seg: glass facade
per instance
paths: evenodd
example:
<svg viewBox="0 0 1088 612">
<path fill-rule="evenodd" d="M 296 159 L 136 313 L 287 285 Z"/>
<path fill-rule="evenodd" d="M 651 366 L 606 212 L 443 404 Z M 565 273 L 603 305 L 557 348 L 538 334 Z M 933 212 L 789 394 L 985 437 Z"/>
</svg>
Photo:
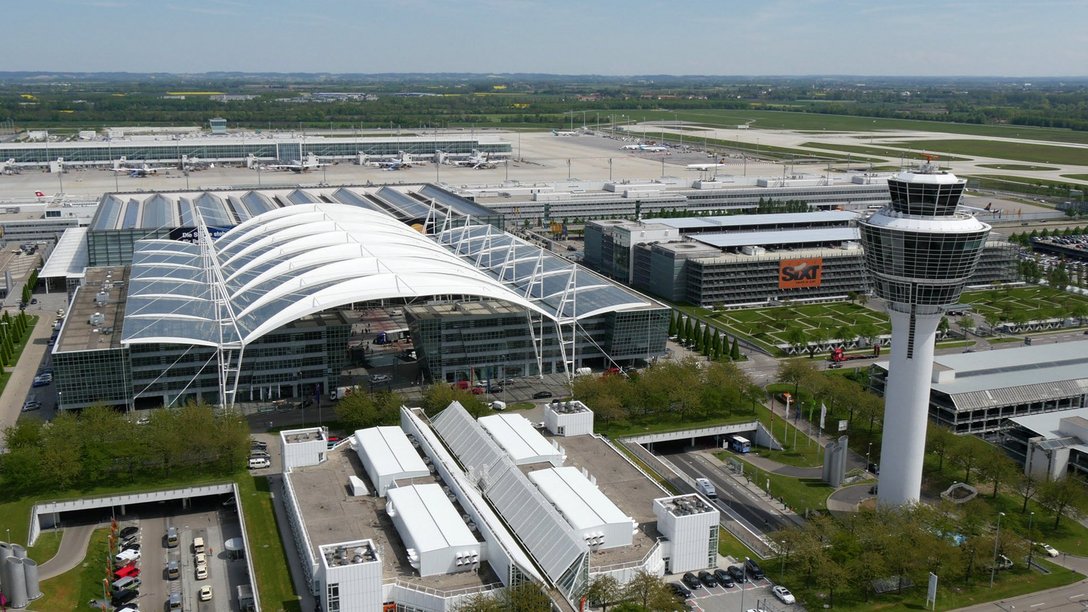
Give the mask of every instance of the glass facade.
<svg viewBox="0 0 1088 612">
<path fill-rule="evenodd" d="M 861 226 L 862 241 L 866 245 L 865 252 L 866 263 L 871 275 L 872 286 L 878 296 L 896 302 L 923 305 L 940 305 L 956 303 L 964 285 L 973 274 L 989 231 L 989 227 L 973 232 L 913 231 L 872 225 L 863 222 Z"/>
</svg>

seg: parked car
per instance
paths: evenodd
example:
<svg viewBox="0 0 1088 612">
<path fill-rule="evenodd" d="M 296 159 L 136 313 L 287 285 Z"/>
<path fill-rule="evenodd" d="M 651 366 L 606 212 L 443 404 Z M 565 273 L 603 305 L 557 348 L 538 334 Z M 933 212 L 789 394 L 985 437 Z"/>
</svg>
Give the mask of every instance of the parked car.
<svg viewBox="0 0 1088 612">
<path fill-rule="evenodd" d="M 761 580 L 765 578 L 765 574 L 757 562 L 749 558 L 745 562 L 745 569 L 747 573 L 751 575 L 754 580 Z"/>
<path fill-rule="evenodd" d="M 792 604 L 796 603 L 796 599 L 786 587 L 780 585 L 776 585 L 771 589 L 776 598 L 785 604 Z"/>
<path fill-rule="evenodd" d="M 134 589 L 124 589 L 114 594 L 111 600 L 112 605 L 116 608 L 121 607 L 137 598 L 139 596 L 139 592 Z"/>
<path fill-rule="evenodd" d="M 672 582 L 667 585 L 675 595 L 680 598 L 685 600 L 690 599 L 693 597 L 692 591 L 682 584 L 676 582 Z"/>
<path fill-rule="evenodd" d="M 727 569 L 728 574 L 733 578 L 736 583 L 741 584 L 746 582 L 746 578 L 745 571 L 741 567 L 734 565 L 730 565 Z"/>
<path fill-rule="evenodd" d="M 138 526 L 129 526 L 121 529 L 118 534 L 120 538 L 125 539 L 137 534 L 138 534 L 139 530 Z"/>
<path fill-rule="evenodd" d="M 683 584 L 688 588 L 692 590 L 698 589 L 702 585 L 696 575 L 690 572 L 688 572 L 683 575 L 682 580 Z"/>
<path fill-rule="evenodd" d="M 205 585 L 200 588 L 199 593 L 199 601 L 210 601 L 212 598 L 212 587 L 209 585 Z"/>
<path fill-rule="evenodd" d="M 38 410 L 41 408 L 41 403 L 36 400 L 27 400 L 24 404 L 21 410 L 22 412 L 26 412 Z"/>
<path fill-rule="evenodd" d="M 549 391 L 543 390 L 545 391 L 539 391 L 533 394 L 533 399 L 541 399 L 552 398 L 553 394 Z"/>
<path fill-rule="evenodd" d="M 717 582 L 713 574 L 707 571 L 703 570 L 698 573 L 698 579 L 705 587 L 709 588 L 717 586 Z"/>
<path fill-rule="evenodd" d="M 718 583 L 725 588 L 730 588 L 735 586 L 735 582 L 732 576 L 725 569 L 714 569 L 714 576 Z"/>
<path fill-rule="evenodd" d="M 196 580 L 204 580 L 208 578 L 208 572 L 206 564 L 201 564 L 195 566 L 195 576 Z"/>
</svg>

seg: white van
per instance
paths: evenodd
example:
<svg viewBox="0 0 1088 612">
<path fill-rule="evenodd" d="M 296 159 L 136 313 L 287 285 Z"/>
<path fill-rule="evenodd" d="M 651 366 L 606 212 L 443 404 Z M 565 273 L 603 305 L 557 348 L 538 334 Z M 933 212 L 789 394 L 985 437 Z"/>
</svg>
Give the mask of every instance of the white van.
<svg viewBox="0 0 1088 612">
<path fill-rule="evenodd" d="M 140 578 L 129 576 L 114 581 L 111 585 L 112 591 L 115 593 L 125 589 L 135 589 L 139 587 L 141 583 Z"/>
<path fill-rule="evenodd" d="M 266 468 L 270 467 L 270 462 L 268 458 L 257 457 L 253 457 L 248 460 L 248 465 L 249 469 L 255 469 Z"/>
<path fill-rule="evenodd" d="M 715 486 L 705 477 L 695 478 L 696 489 L 705 496 L 710 499 L 715 499 L 717 498 Z"/>
<path fill-rule="evenodd" d="M 113 558 L 118 565 L 124 565 L 132 561 L 139 560 L 141 556 L 138 550 L 128 549 L 130 550 L 125 550 L 118 554 Z"/>
<path fill-rule="evenodd" d="M 197 536 L 193 540 L 193 553 L 203 558 L 204 550 L 204 541 L 203 537 Z M 197 563 L 202 562 L 198 558 Z"/>
<path fill-rule="evenodd" d="M 168 527 L 166 536 L 167 546 L 171 548 L 177 547 L 179 542 L 177 528 L 172 526 Z"/>
</svg>

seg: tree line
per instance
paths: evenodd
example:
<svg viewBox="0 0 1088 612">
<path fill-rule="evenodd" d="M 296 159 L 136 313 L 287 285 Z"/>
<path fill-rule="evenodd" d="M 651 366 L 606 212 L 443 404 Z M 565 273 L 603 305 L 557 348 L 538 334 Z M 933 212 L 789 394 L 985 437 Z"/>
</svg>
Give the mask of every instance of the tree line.
<svg viewBox="0 0 1088 612">
<path fill-rule="evenodd" d="M 5 366 L 14 366 L 17 350 L 17 346 L 26 341 L 32 326 L 33 320 L 21 310 L 14 318 L 5 310 L 0 319 L 0 362 Z"/>
<path fill-rule="evenodd" d="M 249 448 L 249 428 L 238 413 L 217 411 L 206 405 L 189 404 L 176 409 L 151 410 L 147 424 L 137 424 L 125 414 L 103 406 L 92 406 L 80 412 L 62 411 L 50 422 L 33 419 L 21 419 L 3 432 L 8 453 L 0 455 L 0 470 L 5 490 L 22 494 L 53 492 L 74 489 L 86 490 L 97 486 L 139 482 L 153 483 L 161 479 L 182 476 L 230 476 L 244 467 Z"/>
</svg>

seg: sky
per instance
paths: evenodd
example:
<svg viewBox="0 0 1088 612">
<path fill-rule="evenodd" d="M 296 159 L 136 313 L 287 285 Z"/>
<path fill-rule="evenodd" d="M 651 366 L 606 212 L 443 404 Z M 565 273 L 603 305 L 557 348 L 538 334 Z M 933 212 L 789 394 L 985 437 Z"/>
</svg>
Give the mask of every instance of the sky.
<svg viewBox="0 0 1088 612">
<path fill-rule="evenodd" d="M 1085 43 L 1088 1 L 1082 0 L 670 0 L 139 0 L 13 0 L 4 3 L 5 51 L 0 70 L 169 72 L 188 73 L 213 71 L 366 73 L 411 72 L 728 75 L 1081 76 L 1088 74 L 1088 47 Z"/>
</svg>

